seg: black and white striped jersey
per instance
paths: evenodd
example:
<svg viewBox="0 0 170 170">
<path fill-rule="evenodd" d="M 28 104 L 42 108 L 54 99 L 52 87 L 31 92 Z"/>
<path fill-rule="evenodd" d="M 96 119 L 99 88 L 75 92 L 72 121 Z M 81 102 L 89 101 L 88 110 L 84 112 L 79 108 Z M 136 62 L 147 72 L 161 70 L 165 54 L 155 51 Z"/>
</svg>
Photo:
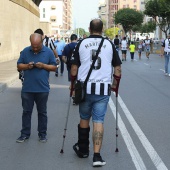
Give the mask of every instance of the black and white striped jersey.
<svg viewBox="0 0 170 170">
<path fill-rule="evenodd" d="M 110 87 L 112 83 L 113 66 L 114 67 L 122 64 L 121 63 L 121 62 L 117 52 L 114 45 L 110 40 L 106 39 L 105 39 L 102 46 L 97 59 L 94 67 L 87 83 L 87 94 L 104 95 L 110 95 Z M 90 68 L 102 38 L 102 36 L 96 35 L 90 35 L 88 38 L 84 39 L 78 43 L 71 58 L 71 63 L 74 64 L 78 65 L 78 71 L 77 80 L 84 82 L 87 76 L 88 72 Z"/>
<path fill-rule="evenodd" d="M 43 40 L 43 45 L 49 48 L 53 51 L 55 48 L 56 50 L 56 48 L 52 39 L 46 36 L 45 37 Z"/>
</svg>

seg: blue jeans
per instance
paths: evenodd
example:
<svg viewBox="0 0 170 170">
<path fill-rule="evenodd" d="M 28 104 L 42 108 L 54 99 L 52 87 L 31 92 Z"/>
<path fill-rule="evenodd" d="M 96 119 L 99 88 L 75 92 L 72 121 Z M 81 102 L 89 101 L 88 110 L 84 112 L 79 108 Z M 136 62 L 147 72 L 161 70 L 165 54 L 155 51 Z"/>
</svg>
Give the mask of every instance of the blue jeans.
<svg viewBox="0 0 170 170">
<path fill-rule="evenodd" d="M 170 74 L 170 68 L 168 68 L 170 56 L 170 54 L 164 54 L 165 60 L 165 73 L 166 73 Z"/>
<path fill-rule="evenodd" d="M 48 92 L 44 93 L 30 93 L 22 92 L 21 95 L 23 111 L 22 118 L 22 125 L 21 136 L 29 137 L 31 133 L 31 118 L 34 105 L 34 101 L 35 102 L 38 114 L 38 135 L 41 136 L 46 136 L 47 126 L 47 102 L 49 93 Z"/>
<path fill-rule="evenodd" d="M 109 99 L 110 96 L 102 95 L 96 95 L 86 94 L 86 98 L 85 101 L 79 104 L 79 108 L 80 118 L 84 120 L 89 120 L 92 116 L 92 121 L 96 123 L 102 123 L 104 122 L 104 118 L 107 110 L 107 107 Z"/>
</svg>

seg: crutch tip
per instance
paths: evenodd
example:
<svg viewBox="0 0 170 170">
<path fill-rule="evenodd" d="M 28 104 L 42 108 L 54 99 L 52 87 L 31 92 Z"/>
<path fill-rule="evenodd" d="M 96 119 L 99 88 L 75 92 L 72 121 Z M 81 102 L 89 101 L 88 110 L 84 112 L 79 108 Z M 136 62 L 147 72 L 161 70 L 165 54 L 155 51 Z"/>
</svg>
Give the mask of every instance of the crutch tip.
<svg viewBox="0 0 170 170">
<path fill-rule="evenodd" d="M 60 153 L 64 153 L 63 150 L 64 149 L 61 149 Z"/>
<path fill-rule="evenodd" d="M 118 148 L 116 148 L 115 152 L 119 152 Z"/>
</svg>

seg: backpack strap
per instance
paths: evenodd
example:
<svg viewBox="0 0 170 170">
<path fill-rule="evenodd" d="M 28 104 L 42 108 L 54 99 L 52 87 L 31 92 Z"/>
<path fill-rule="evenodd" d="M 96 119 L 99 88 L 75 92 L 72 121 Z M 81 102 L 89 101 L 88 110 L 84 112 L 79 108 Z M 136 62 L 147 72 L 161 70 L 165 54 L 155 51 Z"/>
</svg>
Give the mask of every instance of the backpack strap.
<svg viewBox="0 0 170 170">
<path fill-rule="evenodd" d="M 48 47 L 48 45 L 49 37 L 45 36 L 46 41 L 45 42 L 45 46 Z"/>
</svg>

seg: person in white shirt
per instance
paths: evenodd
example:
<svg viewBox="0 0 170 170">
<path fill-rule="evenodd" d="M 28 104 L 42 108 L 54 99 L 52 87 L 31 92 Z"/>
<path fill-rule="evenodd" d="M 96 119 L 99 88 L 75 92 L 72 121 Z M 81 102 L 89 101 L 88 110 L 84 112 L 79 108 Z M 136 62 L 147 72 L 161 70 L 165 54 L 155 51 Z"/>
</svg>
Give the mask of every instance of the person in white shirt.
<svg viewBox="0 0 170 170">
<path fill-rule="evenodd" d="M 170 76 L 170 68 L 169 64 L 170 56 L 170 34 L 168 34 L 168 37 L 164 40 L 162 44 L 161 55 L 162 57 L 164 54 L 165 60 L 165 74 L 166 76 Z"/>
<path fill-rule="evenodd" d="M 151 47 L 151 40 L 147 38 L 149 37 L 147 35 L 146 38 L 143 43 L 144 43 L 146 55 L 146 56 L 149 60 L 149 58 Z"/>
<path fill-rule="evenodd" d="M 121 61 L 115 48 L 114 44 L 109 40 L 105 38 L 97 59 L 94 66 L 87 83 L 86 90 L 86 96 L 85 101 L 79 104 L 80 122 L 78 125 L 78 142 L 72 147 L 79 158 L 87 158 L 89 155 L 89 137 L 90 125 L 89 127 L 90 120 L 92 117 L 93 127 L 93 149 L 94 153 L 93 158 L 93 166 L 96 167 L 105 165 L 107 163 L 101 158 L 100 152 L 102 144 L 104 129 L 103 125 L 106 112 L 111 92 L 111 89 L 115 91 L 115 86 L 118 86 L 121 76 Z M 80 41 L 79 41 L 71 58 L 72 65 L 71 68 L 71 80 L 72 84 L 77 79 L 83 83 L 86 78 L 92 63 L 95 57 L 97 50 L 102 39 L 103 22 L 99 19 L 95 19 L 90 22 L 89 33 L 90 31 L 90 36 Z M 112 85 L 112 80 L 113 66 L 114 68 L 114 79 Z"/>
<path fill-rule="evenodd" d="M 126 61 L 126 55 L 128 47 L 128 44 L 126 40 L 126 37 L 124 37 L 120 44 L 122 53 L 122 61 Z"/>
</svg>

